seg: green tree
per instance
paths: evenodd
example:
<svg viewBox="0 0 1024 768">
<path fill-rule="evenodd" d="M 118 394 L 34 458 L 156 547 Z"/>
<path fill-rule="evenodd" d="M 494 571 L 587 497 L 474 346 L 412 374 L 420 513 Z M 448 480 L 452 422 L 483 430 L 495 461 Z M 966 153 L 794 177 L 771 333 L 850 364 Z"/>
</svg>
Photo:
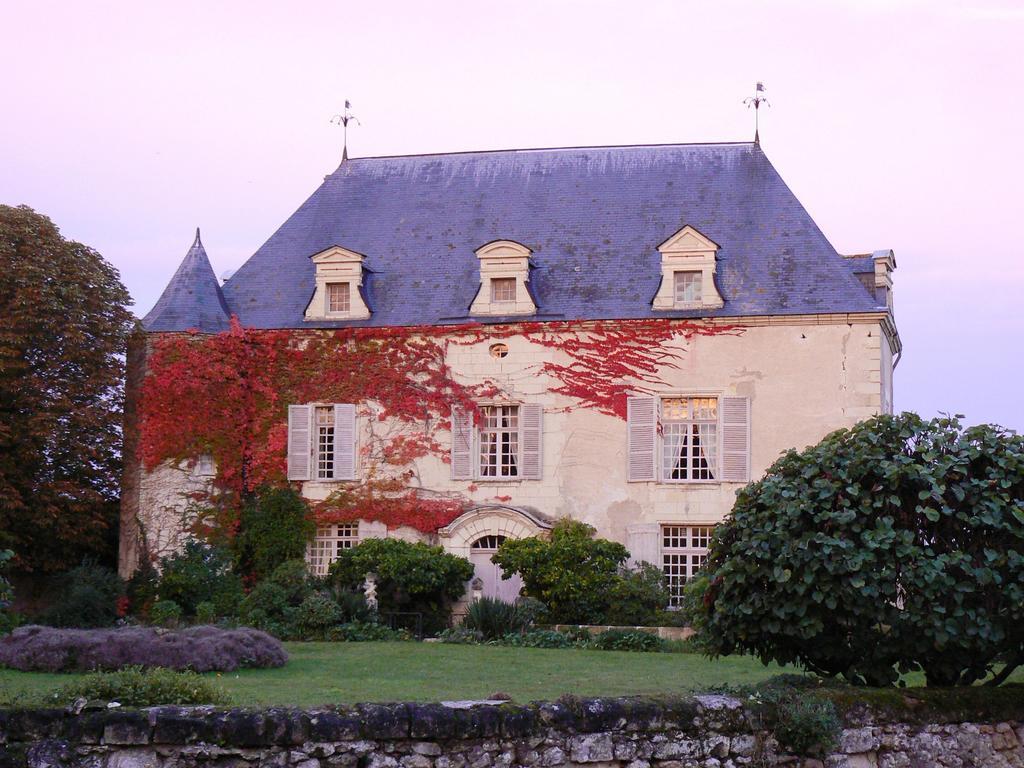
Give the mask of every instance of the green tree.
<svg viewBox="0 0 1024 768">
<path fill-rule="evenodd" d="M 132 302 L 117 273 L 93 248 L 63 238 L 53 222 L 27 207 L 0 206 L 0 546 L 15 549 L 20 570 L 59 571 L 79 563 L 86 554 L 110 559 L 115 539 L 120 458 L 123 355 L 134 320 L 127 307 Z"/>
<path fill-rule="evenodd" d="M 239 532 L 232 543 L 237 565 L 241 573 L 251 575 L 258 581 L 268 577 L 281 563 L 304 558 L 307 546 L 316 529 L 309 507 L 300 495 L 291 488 L 268 488 L 260 491 L 258 495 L 247 502 L 242 511 Z"/>
<path fill-rule="evenodd" d="M 990 682 L 999 683 L 1024 660 L 1024 437 L 992 425 L 964 428 L 956 417 L 927 421 L 907 412 L 898 416 L 879 416 L 834 433 L 806 451 L 788 451 L 761 479 L 740 491 L 730 519 L 716 529 L 705 574 L 686 601 L 695 609 L 704 641 L 713 654 L 752 653 L 765 662 L 798 663 L 817 673 L 843 676 L 855 684 L 890 685 L 905 671 L 923 670 L 929 685 L 971 684 L 995 673 Z"/>
<path fill-rule="evenodd" d="M 625 587 L 621 582 L 620 569 L 628 558 L 628 550 L 620 543 L 594 538 L 595 528 L 580 522 L 566 519 L 555 524 L 549 539 L 531 538 L 504 541 L 492 559 L 508 575 L 518 573 L 524 581 L 523 593 L 544 603 L 547 609 L 546 619 L 551 622 L 568 623 L 602 623 L 608 612 L 612 595 L 622 592 Z"/>
</svg>

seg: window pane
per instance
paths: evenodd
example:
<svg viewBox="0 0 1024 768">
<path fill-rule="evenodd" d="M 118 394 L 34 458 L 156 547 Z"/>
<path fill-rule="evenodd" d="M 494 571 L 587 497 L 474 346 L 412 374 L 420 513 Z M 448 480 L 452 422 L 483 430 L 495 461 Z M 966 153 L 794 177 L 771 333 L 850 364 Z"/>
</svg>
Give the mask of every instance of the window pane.
<svg viewBox="0 0 1024 768">
<path fill-rule="evenodd" d="M 313 540 L 307 549 L 307 560 L 311 573 L 318 576 L 327 576 L 329 566 L 337 559 L 338 554 L 341 550 L 350 548 L 359 542 L 359 522 L 353 522 L 319 527 Z"/>
<path fill-rule="evenodd" d="M 483 408 L 479 435 L 480 455 L 480 477 L 518 477 L 519 429 L 519 406 L 488 406 Z"/>
<path fill-rule="evenodd" d="M 678 606 L 682 604 L 683 591 L 686 584 L 706 562 L 713 526 L 689 526 L 667 525 L 662 527 L 662 560 L 666 583 L 670 593 L 670 606 Z"/>
<path fill-rule="evenodd" d="M 332 479 L 334 475 L 334 407 L 319 407 L 315 408 L 316 424 L 316 466 L 318 479 Z"/>
<path fill-rule="evenodd" d="M 675 301 L 677 304 L 701 302 L 702 297 L 702 272 L 698 271 L 676 271 L 674 275 Z"/>
<path fill-rule="evenodd" d="M 349 283 L 329 283 L 327 286 L 327 309 L 328 313 L 346 313 L 350 311 L 350 288 Z"/>
<path fill-rule="evenodd" d="M 492 302 L 514 302 L 516 299 L 516 278 L 491 278 L 492 297 L 491 298 Z"/>
<path fill-rule="evenodd" d="M 662 479 L 668 481 L 714 480 L 717 475 L 718 429 L 718 399 L 714 397 L 690 397 L 686 398 L 666 398 L 662 400 Z"/>
</svg>

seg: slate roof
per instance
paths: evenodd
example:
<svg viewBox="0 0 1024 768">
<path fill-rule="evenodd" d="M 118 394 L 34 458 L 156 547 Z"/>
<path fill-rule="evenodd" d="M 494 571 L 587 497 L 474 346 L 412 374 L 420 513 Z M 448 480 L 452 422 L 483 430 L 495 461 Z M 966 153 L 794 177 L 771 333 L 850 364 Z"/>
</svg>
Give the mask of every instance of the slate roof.
<svg viewBox="0 0 1024 768">
<path fill-rule="evenodd" d="M 200 233 L 197 227 L 195 239 L 183 261 L 153 308 L 143 319 L 143 326 L 149 331 L 181 331 L 193 329 L 212 333 L 228 329 L 230 314 L 219 284 L 200 238 Z"/>
<path fill-rule="evenodd" d="M 465 322 L 480 281 L 476 248 L 496 239 L 514 240 L 532 249 L 531 288 L 540 309 L 534 319 L 593 319 L 877 312 L 881 310 L 784 182 L 756 143 L 741 143 L 522 150 L 347 159 L 222 287 L 227 304 L 245 326 L 267 328 L 412 325 Z M 717 283 L 726 305 L 718 310 L 655 312 L 650 307 L 661 277 L 659 244 L 688 224 L 719 244 Z M 303 313 L 313 293 L 315 270 L 309 256 L 334 245 L 365 254 L 365 295 L 373 317 L 363 321 L 305 322 Z M 145 322 L 148 330 L 175 330 L 168 314 L 157 314 L 160 302 Z"/>
</svg>

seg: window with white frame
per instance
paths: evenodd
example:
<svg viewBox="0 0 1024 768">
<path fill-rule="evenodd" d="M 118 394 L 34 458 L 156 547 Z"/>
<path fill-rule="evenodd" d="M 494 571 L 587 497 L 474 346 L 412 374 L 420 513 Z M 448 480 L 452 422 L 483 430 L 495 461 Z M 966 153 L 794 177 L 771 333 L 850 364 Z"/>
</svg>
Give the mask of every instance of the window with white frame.
<svg viewBox="0 0 1024 768">
<path fill-rule="evenodd" d="M 516 278 L 491 278 L 491 302 L 516 302 Z"/>
<path fill-rule="evenodd" d="M 212 454 L 200 454 L 196 460 L 194 468 L 194 475 L 200 477 L 213 477 L 216 473 L 214 460 Z"/>
<path fill-rule="evenodd" d="M 663 436 L 662 459 L 662 479 L 667 482 L 713 481 L 717 478 L 718 432 L 718 397 L 679 397 L 662 399 L 662 430 Z"/>
<path fill-rule="evenodd" d="M 706 562 L 711 538 L 714 526 L 663 525 L 662 530 L 662 564 L 666 582 L 670 595 L 669 605 L 677 607 L 682 605 L 684 588 L 686 584 Z"/>
<path fill-rule="evenodd" d="M 514 478 L 519 476 L 520 457 L 519 431 L 519 405 L 514 405 L 482 406 L 479 433 L 479 474 L 481 478 Z"/>
<path fill-rule="evenodd" d="M 315 423 L 314 452 L 316 475 L 316 479 L 329 479 L 334 478 L 335 452 L 335 409 L 331 406 L 316 406 L 315 411 Z"/>
<path fill-rule="evenodd" d="M 674 276 L 674 293 L 676 305 L 699 304 L 702 300 L 703 275 L 702 271 L 675 271 Z"/>
<path fill-rule="evenodd" d="M 348 314 L 351 310 L 350 284 L 347 282 L 329 283 L 326 286 L 326 301 L 327 305 L 326 309 L 328 314 Z"/>
<path fill-rule="evenodd" d="M 315 537 L 307 549 L 307 561 L 311 573 L 316 576 L 326 576 L 330 565 L 335 561 L 342 550 L 351 548 L 359 543 L 359 522 L 336 524 L 318 527 Z"/>
</svg>

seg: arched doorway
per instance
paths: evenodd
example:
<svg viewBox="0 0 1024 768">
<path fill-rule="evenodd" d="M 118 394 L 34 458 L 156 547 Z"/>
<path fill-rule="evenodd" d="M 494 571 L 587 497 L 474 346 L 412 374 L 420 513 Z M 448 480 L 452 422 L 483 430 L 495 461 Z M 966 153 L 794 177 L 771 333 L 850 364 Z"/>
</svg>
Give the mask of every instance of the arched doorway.
<svg viewBox="0 0 1024 768">
<path fill-rule="evenodd" d="M 517 574 L 513 574 L 509 579 L 502 579 L 503 572 L 499 565 L 492 562 L 492 557 L 507 537 L 499 534 L 487 534 L 480 537 L 471 543 L 470 559 L 474 566 L 475 574 L 474 578 L 481 581 L 481 595 L 499 599 L 510 602 L 515 600 L 519 595 L 523 585 L 522 580 Z"/>
<path fill-rule="evenodd" d="M 474 580 L 478 578 L 482 584 L 482 595 L 512 601 L 519 595 L 522 583 L 517 575 L 507 580 L 502 579 L 502 570 L 490 560 L 502 542 L 508 539 L 519 539 L 546 534 L 552 527 L 551 522 L 533 511 L 504 505 L 488 505 L 472 508 L 464 513 L 451 523 L 438 531 L 440 543 L 446 551 L 466 557 L 473 563 L 475 571 Z M 471 580 L 467 585 L 467 601 L 469 596 Z"/>
</svg>

